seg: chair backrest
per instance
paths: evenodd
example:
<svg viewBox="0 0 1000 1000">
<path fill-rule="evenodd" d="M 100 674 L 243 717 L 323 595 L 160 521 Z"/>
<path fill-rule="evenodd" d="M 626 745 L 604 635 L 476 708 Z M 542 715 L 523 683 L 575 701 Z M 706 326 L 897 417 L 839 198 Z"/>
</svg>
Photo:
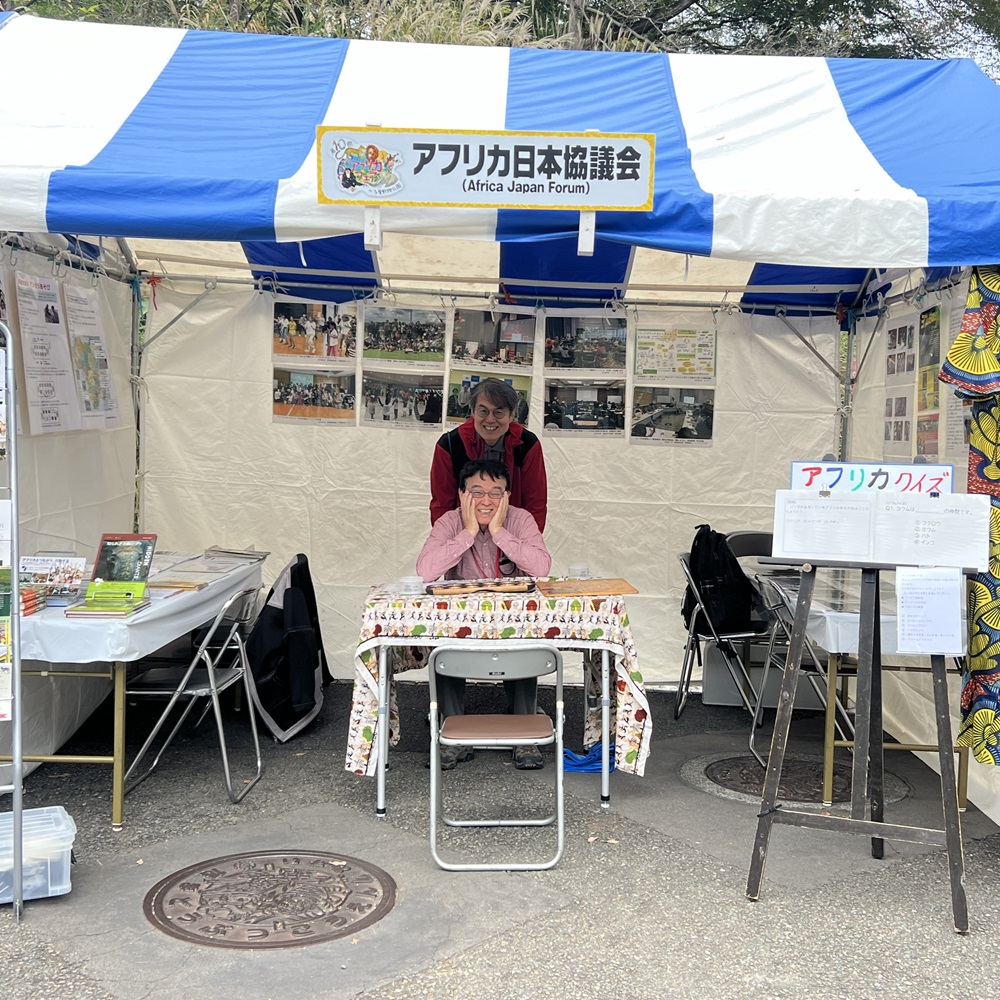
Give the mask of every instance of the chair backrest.
<svg viewBox="0 0 1000 1000">
<path fill-rule="evenodd" d="M 682 562 L 689 584 L 681 610 L 686 625 L 691 629 L 693 621 L 697 632 L 703 635 L 716 630 L 720 633 L 737 633 L 750 628 L 753 597 L 753 587 L 724 535 L 714 530 L 706 523 L 697 527 L 690 552 L 685 554 Z"/>
<path fill-rule="evenodd" d="M 557 699 L 561 700 L 562 675 L 562 652 L 551 643 L 528 643 L 508 644 L 500 640 L 490 640 L 481 645 L 444 643 L 433 650 L 429 663 L 429 677 L 432 697 L 436 699 L 435 675 L 439 674 L 469 680 L 488 680 L 493 681 L 516 680 L 556 674 Z"/>
<path fill-rule="evenodd" d="M 254 620 L 258 612 L 259 587 L 251 587 L 235 593 L 227 600 L 201 638 L 195 653 L 195 658 L 204 659 L 208 657 L 210 648 L 217 650 L 216 662 L 220 654 L 226 650 L 234 636 L 239 636 Z"/>
<path fill-rule="evenodd" d="M 771 556 L 773 543 L 773 532 L 746 530 L 739 530 L 727 534 L 726 539 L 734 555 L 738 558 L 757 556 Z"/>
</svg>

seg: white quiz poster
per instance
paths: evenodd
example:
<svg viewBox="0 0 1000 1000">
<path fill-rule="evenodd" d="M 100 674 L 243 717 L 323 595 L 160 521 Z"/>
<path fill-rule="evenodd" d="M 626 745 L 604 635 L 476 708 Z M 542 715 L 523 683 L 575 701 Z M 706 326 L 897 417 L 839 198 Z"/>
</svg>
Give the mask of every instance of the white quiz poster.
<svg viewBox="0 0 1000 1000">
<path fill-rule="evenodd" d="M 25 398 L 28 409 L 30 434 L 82 429 L 82 423 L 59 292 L 59 282 L 55 279 L 32 276 L 18 271 L 15 276 L 25 378 Z"/>
<path fill-rule="evenodd" d="M 63 289 L 73 368 L 80 399 L 84 427 L 109 428 L 120 426 L 121 420 L 107 354 L 98 290 L 92 287 L 63 285 Z"/>
</svg>

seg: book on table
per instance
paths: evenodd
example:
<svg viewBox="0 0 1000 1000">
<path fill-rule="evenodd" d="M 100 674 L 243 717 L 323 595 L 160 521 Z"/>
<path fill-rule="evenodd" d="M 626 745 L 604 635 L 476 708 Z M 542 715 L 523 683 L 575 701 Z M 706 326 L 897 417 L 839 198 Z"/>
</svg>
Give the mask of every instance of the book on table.
<svg viewBox="0 0 1000 1000">
<path fill-rule="evenodd" d="M 92 576 L 83 602 L 66 609 L 65 614 L 70 617 L 128 617 L 149 606 L 147 591 L 149 574 L 156 542 L 156 534 L 104 534 L 100 542 Z"/>
<path fill-rule="evenodd" d="M 19 575 L 22 593 L 27 589 L 40 590 L 44 596 L 44 606 L 66 606 L 76 602 L 82 588 L 86 559 L 69 554 L 57 553 L 41 553 L 36 555 L 20 557 Z"/>
</svg>

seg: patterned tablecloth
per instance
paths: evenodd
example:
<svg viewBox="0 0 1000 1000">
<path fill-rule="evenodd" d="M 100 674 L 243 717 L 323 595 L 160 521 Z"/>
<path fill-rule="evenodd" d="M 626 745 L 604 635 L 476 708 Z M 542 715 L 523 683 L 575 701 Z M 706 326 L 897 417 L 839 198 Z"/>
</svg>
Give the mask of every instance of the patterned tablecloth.
<svg viewBox="0 0 1000 1000">
<path fill-rule="evenodd" d="M 616 595 L 580 598 L 547 598 L 537 591 L 517 595 L 485 594 L 441 596 L 403 595 L 375 586 L 366 600 L 355 662 L 355 680 L 345 769 L 361 775 L 375 775 L 378 751 L 375 736 L 377 722 L 379 647 L 391 643 L 389 663 L 397 662 L 403 670 L 425 665 L 429 650 L 444 639 L 545 639 L 563 649 L 612 651 L 616 660 L 612 687 L 610 732 L 614 745 L 616 770 L 642 776 L 649 751 L 652 725 L 624 599 Z M 584 656 L 587 693 L 583 740 L 585 749 L 601 742 L 600 656 Z M 390 684 L 389 745 L 397 745 L 400 731 L 394 684 Z"/>
</svg>

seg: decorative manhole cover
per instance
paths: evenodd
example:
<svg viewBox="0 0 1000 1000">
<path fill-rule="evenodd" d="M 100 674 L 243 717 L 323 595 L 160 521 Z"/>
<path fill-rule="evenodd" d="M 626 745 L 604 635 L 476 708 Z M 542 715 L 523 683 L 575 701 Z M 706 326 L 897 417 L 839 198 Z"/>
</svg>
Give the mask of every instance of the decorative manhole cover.
<svg viewBox="0 0 1000 1000">
<path fill-rule="evenodd" d="M 187 941 L 205 945 L 234 948 L 274 948 L 316 943 L 351 934 L 380 920 L 395 904 L 396 884 L 386 872 L 373 865 L 348 856 L 315 851 L 271 851 L 224 856 L 192 865 L 161 880 L 147 893 L 143 905 L 146 916 L 160 930 Z"/>
<path fill-rule="evenodd" d="M 821 759 L 786 756 L 782 765 L 778 796 L 782 800 L 800 802 L 814 802 L 822 800 L 823 764 Z M 753 756 L 748 754 L 714 761 L 705 768 L 705 775 L 713 782 L 730 790 L 757 797 L 761 795 L 766 771 Z M 843 763 L 834 763 L 832 802 L 846 802 L 850 800 L 852 779 L 851 768 Z"/>
</svg>

